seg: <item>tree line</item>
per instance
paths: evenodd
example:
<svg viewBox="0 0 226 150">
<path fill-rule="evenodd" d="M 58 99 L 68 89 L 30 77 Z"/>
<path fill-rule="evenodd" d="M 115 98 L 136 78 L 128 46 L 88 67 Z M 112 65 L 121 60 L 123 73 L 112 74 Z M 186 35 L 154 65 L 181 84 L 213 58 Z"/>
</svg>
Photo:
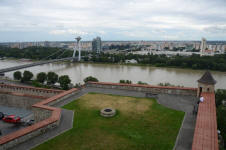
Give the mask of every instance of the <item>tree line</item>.
<svg viewBox="0 0 226 150">
<path fill-rule="evenodd" d="M 219 139 L 220 141 L 220 148 L 223 149 L 225 148 L 226 150 L 226 90 L 224 89 L 218 89 L 215 93 L 216 99 L 217 115 L 217 121 L 218 125 L 217 125 L 219 130 L 221 131 L 220 135 L 221 135 Z M 222 137 L 224 138 L 221 138 Z"/>
<path fill-rule="evenodd" d="M 0 57 L 7 57 L 20 58 L 24 58 L 37 60 L 46 59 L 56 59 L 59 55 L 62 58 L 68 57 L 72 57 L 73 51 L 69 51 L 64 49 L 59 48 L 45 47 L 29 47 L 21 49 L 15 48 L 4 47 L 0 47 Z M 56 53 L 55 54 L 55 55 L 52 54 Z M 49 56 L 51 57 L 48 57 Z"/>
<path fill-rule="evenodd" d="M 103 53 L 97 54 L 92 52 L 82 51 L 82 55 L 83 61 L 89 62 L 108 63 L 125 63 L 125 60 L 129 59 L 133 59 L 137 60 L 138 63 L 142 65 L 150 65 L 158 67 L 174 67 L 181 68 L 200 69 L 204 69 L 222 71 L 226 71 L 226 54 L 220 54 L 213 56 L 203 56 L 201 57 L 200 55 L 194 54 L 190 56 L 180 56 L 178 55 L 169 57 L 165 55 L 152 55 L 154 54 L 143 55 L 128 53 L 111 54 L 107 53 Z M 4 47 L 0 47 L 0 57 L 8 57 L 21 58 L 38 59 L 38 60 L 46 58 L 46 57 L 51 55 L 58 51 L 62 50 L 59 48 L 43 47 L 30 47 L 22 49 Z M 74 51 L 66 51 L 62 54 L 61 58 L 66 57 L 71 57 L 73 52 Z M 58 58 L 56 57 L 60 55 L 55 54 L 47 59 L 53 59 Z M 77 52 L 76 55 L 78 55 Z"/>
<path fill-rule="evenodd" d="M 33 73 L 25 70 L 22 74 L 20 71 L 18 71 L 14 72 L 13 77 L 14 75 L 14 79 L 19 80 L 23 83 L 27 83 L 31 82 L 33 86 L 40 87 L 48 88 L 52 86 L 53 85 L 58 82 L 59 83 L 61 88 L 65 90 L 69 89 L 69 85 L 71 82 L 71 80 L 68 75 L 64 75 L 60 76 L 54 72 L 49 72 L 46 74 L 45 72 L 41 72 L 37 74 L 36 79 L 33 80 L 31 79 L 34 77 Z M 45 81 L 47 83 L 44 85 Z M 32 80 L 32 83 L 31 81 Z"/>
<path fill-rule="evenodd" d="M 61 89 L 66 90 L 67 90 L 70 88 L 74 87 L 69 76 L 68 75 L 64 75 L 60 76 L 54 72 L 50 72 L 46 73 L 45 72 L 41 72 L 37 74 L 35 79 L 33 79 L 34 77 L 33 73 L 29 71 L 25 70 L 23 73 L 19 71 L 14 72 L 13 76 L 15 80 L 19 80 L 20 82 L 25 83 L 31 84 L 36 87 L 49 88 L 56 88 L 55 84 L 58 83 L 60 84 Z M 84 83 L 90 82 L 90 81 L 94 82 L 98 82 L 100 81 L 96 78 L 91 76 L 89 76 L 83 79 Z M 75 85 L 75 87 L 79 87 L 82 85 L 79 83 Z M 73 87 L 69 87 L 70 83 L 72 86 Z"/>
<path fill-rule="evenodd" d="M 175 55 L 177 56 L 168 57 L 165 55 L 155 55 L 151 54 L 145 55 L 131 54 L 106 54 L 102 53 L 98 55 L 94 54 L 91 58 L 86 60 L 87 61 L 99 62 L 116 63 L 123 63 L 128 59 L 136 59 L 139 64 L 156 66 L 157 67 L 175 67 L 179 68 L 200 69 L 205 69 L 221 71 L 226 71 L 226 54 L 221 54 L 213 56 L 202 56 L 195 54 L 194 54 L 190 56 L 183 56 Z"/>
</svg>

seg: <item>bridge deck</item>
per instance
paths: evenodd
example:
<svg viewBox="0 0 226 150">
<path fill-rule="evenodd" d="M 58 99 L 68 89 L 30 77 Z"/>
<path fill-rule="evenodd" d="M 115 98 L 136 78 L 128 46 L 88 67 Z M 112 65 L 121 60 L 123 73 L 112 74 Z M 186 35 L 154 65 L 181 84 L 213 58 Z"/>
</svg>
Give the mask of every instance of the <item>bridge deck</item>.
<svg viewBox="0 0 226 150">
<path fill-rule="evenodd" d="M 68 58 L 57 59 L 44 61 L 37 62 L 29 64 L 22 65 L 8 68 L 2 69 L 0 69 L 0 74 L 2 74 L 8 72 L 17 70 L 31 67 L 45 64 L 56 62 L 68 60 L 72 60 L 73 59 L 72 57 L 68 57 Z"/>
</svg>

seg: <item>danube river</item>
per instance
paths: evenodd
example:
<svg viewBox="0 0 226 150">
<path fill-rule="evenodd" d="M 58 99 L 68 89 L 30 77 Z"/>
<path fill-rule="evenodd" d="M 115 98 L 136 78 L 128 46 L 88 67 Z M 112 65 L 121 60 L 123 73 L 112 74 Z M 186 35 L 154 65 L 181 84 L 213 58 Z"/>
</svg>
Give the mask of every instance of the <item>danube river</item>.
<svg viewBox="0 0 226 150">
<path fill-rule="evenodd" d="M 126 80 L 130 80 L 134 83 L 141 81 L 145 82 L 149 84 L 156 85 L 159 83 L 165 83 L 167 82 L 175 85 L 179 85 L 189 87 L 197 87 L 197 80 L 201 77 L 205 70 L 176 69 L 174 68 L 163 68 L 144 66 L 132 66 L 128 65 L 108 64 L 81 63 L 60 62 L 62 63 L 57 63 L 49 64 L 28 68 L 26 69 L 36 74 L 40 72 L 47 72 L 51 71 L 55 72 L 60 75 L 69 75 L 73 83 L 83 83 L 83 79 L 88 76 L 92 76 L 97 77 L 99 81 L 106 82 L 114 82 L 118 83 L 122 79 Z M 216 88 L 222 88 L 226 89 L 226 72 L 218 72 L 212 71 L 213 76 L 217 81 Z M 0 69 L 11 67 L 24 64 L 30 63 L 32 62 L 21 60 L 0 60 Z M 13 78 L 13 71 L 5 74 L 8 78 Z M 19 70 L 24 71 L 25 69 Z"/>
</svg>

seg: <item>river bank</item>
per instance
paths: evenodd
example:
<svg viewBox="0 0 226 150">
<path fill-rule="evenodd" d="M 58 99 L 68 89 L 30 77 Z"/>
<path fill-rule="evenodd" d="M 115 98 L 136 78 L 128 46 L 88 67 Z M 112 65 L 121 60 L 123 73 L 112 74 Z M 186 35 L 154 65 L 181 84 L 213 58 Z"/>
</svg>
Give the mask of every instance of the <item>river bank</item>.
<svg viewBox="0 0 226 150">
<path fill-rule="evenodd" d="M 83 79 L 88 76 L 92 76 L 97 77 L 99 81 L 106 82 L 112 82 L 117 83 L 121 80 L 130 80 L 134 83 L 137 83 L 138 81 L 142 81 L 152 85 L 156 85 L 160 83 L 169 83 L 174 85 L 178 85 L 188 87 L 197 87 L 197 81 L 203 74 L 206 70 L 196 70 L 188 69 L 157 67 L 149 66 L 145 65 L 139 66 L 141 65 L 120 64 L 98 63 L 90 63 L 84 62 L 80 63 L 64 62 L 55 63 L 38 66 L 33 67 L 19 70 L 22 71 L 27 70 L 31 71 L 35 75 L 40 72 L 47 72 L 51 71 L 55 72 L 60 75 L 68 75 L 71 79 L 73 84 L 79 83 L 83 83 Z M 211 71 L 214 77 L 218 82 L 216 85 L 217 88 L 226 88 L 226 72 Z M 11 67 L 18 65 L 30 63 L 31 62 L 26 62 L 19 60 L 0 60 L 0 69 Z M 9 72 L 5 74 L 8 78 L 13 78 L 13 72 Z"/>
<path fill-rule="evenodd" d="M 91 64 L 100 64 L 113 65 L 117 65 L 134 66 L 148 67 L 161 68 L 167 68 L 178 69 L 182 69 L 194 71 L 194 70 L 197 71 L 205 71 L 209 69 L 195 69 L 183 67 L 177 66 L 161 66 L 149 64 L 135 63 L 124 63 L 126 62 L 118 63 L 102 62 L 85 61 L 80 62 L 79 63 L 89 64 L 93 63 Z M 10 60 L 14 61 L 13 60 L 26 63 L 31 63 L 41 61 L 43 60 L 32 59 L 20 58 L 6 58 L 0 61 L 6 61 Z M 224 71 L 215 70 L 211 70 L 211 72 L 216 72 L 225 73 L 226 76 L 226 72 Z M 63 62 L 55 62 L 55 64 L 59 63 L 59 64 Z M 72 62 L 67 61 L 70 63 Z M 4 69 L 2 68 L 0 68 L 0 69 Z M 65 62 L 67 62 L 66 60 Z M 79 62 L 75 62 L 77 63 Z"/>
</svg>

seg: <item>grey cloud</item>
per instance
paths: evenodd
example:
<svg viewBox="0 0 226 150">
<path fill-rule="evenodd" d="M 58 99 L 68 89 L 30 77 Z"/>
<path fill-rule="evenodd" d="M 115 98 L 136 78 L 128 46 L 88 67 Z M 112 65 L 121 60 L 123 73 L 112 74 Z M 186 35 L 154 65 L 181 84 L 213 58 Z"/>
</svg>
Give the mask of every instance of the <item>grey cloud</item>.
<svg viewBox="0 0 226 150">
<path fill-rule="evenodd" d="M 225 34 L 226 32 L 226 26 L 213 26 L 205 28 L 204 27 L 204 31 L 209 33 L 218 34 Z"/>
<path fill-rule="evenodd" d="M 184 33 L 183 35 L 189 34 L 190 32 L 195 33 L 197 38 L 207 35 L 211 36 L 217 32 L 225 32 L 225 28 L 221 27 L 226 25 L 226 0 L 197 0 L 134 0 L 72 0 L 23 0 L 0 0 L 0 26 L 2 30 L 14 32 L 21 31 L 31 31 L 44 32 L 48 34 L 52 31 L 58 31 L 60 30 L 78 32 L 98 33 L 98 31 L 107 37 L 116 36 L 113 32 L 122 33 L 125 39 L 128 32 L 127 38 L 134 37 L 139 31 L 139 38 L 149 39 L 151 34 L 158 34 L 158 30 L 165 38 L 168 33 L 168 37 L 177 37 L 173 34 Z M 71 32 L 63 32 L 69 34 Z"/>
</svg>

